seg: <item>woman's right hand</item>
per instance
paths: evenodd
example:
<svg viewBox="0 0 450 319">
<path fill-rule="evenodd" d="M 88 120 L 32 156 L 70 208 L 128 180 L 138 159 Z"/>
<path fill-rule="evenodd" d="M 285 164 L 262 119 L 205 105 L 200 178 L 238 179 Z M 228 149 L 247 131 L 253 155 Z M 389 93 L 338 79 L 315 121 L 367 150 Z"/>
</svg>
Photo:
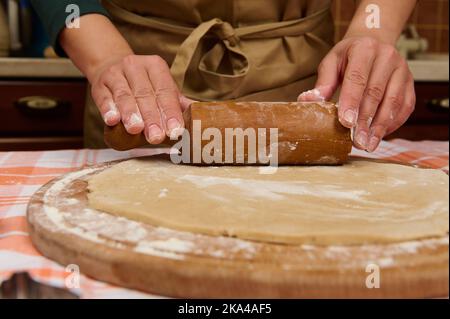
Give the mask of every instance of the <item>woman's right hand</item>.
<svg viewBox="0 0 450 319">
<path fill-rule="evenodd" d="M 101 65 L 91 78 L 92 96 L 101 113 L 106 125 L 113 126 L 122 121 L 128 133 L 133 134 L 139 134 L 143 131 L 148 142 L 152 144 L 159 144 L 167 137 L 176 138 L 181 135 L 184 124 L 182 113 L 192 102 L 181 94 L 175 82 L 170 73 L 167 63 L 160 57 L 155 55 L 142 56 L 130 54 L 117 61 L 117 60 Z"/>
</svg>

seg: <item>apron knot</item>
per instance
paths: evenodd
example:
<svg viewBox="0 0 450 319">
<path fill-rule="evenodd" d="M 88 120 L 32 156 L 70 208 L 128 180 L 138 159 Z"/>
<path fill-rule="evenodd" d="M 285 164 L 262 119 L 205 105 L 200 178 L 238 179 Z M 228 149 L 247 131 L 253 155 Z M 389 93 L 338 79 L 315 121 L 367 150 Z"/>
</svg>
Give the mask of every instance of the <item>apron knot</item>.
<svg viewBox="0 0 450 319">
<path fill-rule="evenodd" d="M 213 32 L 223 41 L 228 41 L 230 45 L 230 46 L 234 47 L 235 46 L 239 43 L 239 38 L 237 35 L 235 30 L 230 23 L 217 19 L 217 23 L 212 29 Z"/>
<path fill-rule="evenodd" d="M 204 81 L 208 83 L 210 89 L 224 94 L 229 94 L 235 90 L 248 73 L 249 69 L 249 59 L 240 47 L 240 40 L 235 29 L 229 23 L 217 18 L 204 22 L 197 26 L 185 40 L 181 45 L 171 67 L 172 74 L 180 90 L 183 90 L 185 78 L 194 56 L 202 40 L 206 37 L 210 36 L 215 37 L 219 40 L 208 51 L 204 52 L 200 58 L 197 66 L 191 66 L 197 69 Z"/>
</svg>

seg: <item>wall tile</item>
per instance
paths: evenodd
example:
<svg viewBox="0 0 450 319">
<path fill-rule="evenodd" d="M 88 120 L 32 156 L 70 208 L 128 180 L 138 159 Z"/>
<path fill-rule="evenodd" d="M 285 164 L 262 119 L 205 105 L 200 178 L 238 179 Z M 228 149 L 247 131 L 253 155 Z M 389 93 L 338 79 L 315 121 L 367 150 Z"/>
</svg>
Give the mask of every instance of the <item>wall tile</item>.
<svg viewBox="0 0 450 319">
<path fill-rule="evenodd" d="M 448 38 L 449 8 L 449 0 L 419 0 L 414 11 L 407 22 L 416 26 L 420 35 L 428 40 L 430 47 L 429 52 L 448 52 Z M 355 4 L 355 0 L 333 0 L 333 15 L 335 19 L 336 31 L 335 37 L 336 41 L 339 41 L 345 33 L 345 29 L 347 28 L 356 8 Z"/>
</svg>

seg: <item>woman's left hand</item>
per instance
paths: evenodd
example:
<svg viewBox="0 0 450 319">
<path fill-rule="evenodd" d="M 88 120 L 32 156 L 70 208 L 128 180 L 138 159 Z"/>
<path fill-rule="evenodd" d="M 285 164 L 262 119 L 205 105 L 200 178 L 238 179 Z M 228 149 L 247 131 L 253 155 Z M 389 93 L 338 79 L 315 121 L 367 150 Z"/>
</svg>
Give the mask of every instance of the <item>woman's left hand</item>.
<svg viewBox="0 0 450 319">
<path fill-rule="evenodd" d="M 367 37 L 351 37 L 343 40 L 336 45 L 323 60 L 318 68 L 318 79 L 314 90 L 302 93 L 299 97 L 299 101 L 306 101 L 329 100 L 341 83 L 338 112 L 340 122 L 346 127 L 354 129 L 354 143 L 356 147 L 372 152 L 377 148 L 383 137 L 391 133 L 404 124 L 414 110 L 415 102 L 414 80 L 405 60 L 398 52 L 393 45 L 383 43 L 373 38 Z"/>
</svg>

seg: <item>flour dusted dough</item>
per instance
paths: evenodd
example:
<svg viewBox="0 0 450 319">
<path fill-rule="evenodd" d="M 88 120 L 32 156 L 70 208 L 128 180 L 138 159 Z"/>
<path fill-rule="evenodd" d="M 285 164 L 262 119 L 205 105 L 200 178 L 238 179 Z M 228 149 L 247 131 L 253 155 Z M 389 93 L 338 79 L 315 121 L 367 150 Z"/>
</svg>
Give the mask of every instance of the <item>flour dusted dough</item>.
<svg viewBox="0 0 450 319">
<path fill-rule="evenodd" d="M 245 239 L 282 243 L 340 244 L 384 243 L 447 235 L 449 223 L 449 207 L 448 176 L 439 170 L 420 169 L 402 165 L 379 163 L 367 160 L 354 160 L 341 167 L 280 167 L 274 175 L 261 175 L 257 167 L 200 167 L 176 165 L 160 160 L 146 158 L 126 161 L 111 167 L 92 177 L 89 182 L 89 205 L 94 208 L 117 215 L 158 226 L 204 234 L 234 236 Z"/>
</svg>

